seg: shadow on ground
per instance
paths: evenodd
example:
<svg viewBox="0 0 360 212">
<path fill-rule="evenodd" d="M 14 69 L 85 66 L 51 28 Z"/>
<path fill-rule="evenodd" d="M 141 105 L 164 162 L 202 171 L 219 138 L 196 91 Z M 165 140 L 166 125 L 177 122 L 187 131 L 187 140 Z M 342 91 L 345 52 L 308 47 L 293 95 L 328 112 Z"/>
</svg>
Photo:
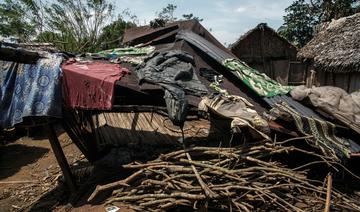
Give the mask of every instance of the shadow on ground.
<svg viewBox="0 0 360 212">
<path fill-rule="evenodd" d="M 99 207 L 101 210 L 98 211 L 104 211 L 103 204 L 107 198 L 111 195 L 111 190 L 106 192 L 102 192 L 95 200 L 90 203 L 86 201 L 94 190 L 97 184 L 104 184 L 118 180 L 123 178 L 125 173 L 119 174 L 118 170 L 117 172 L 92 167 L 89 163 L 85 162 L 85 163 L 78 165 L 82 168 L 76 167 L 72 167 L 72 171 L 76 179 L 78 188 L 75 192 L 71 193 L 66 186 L 63 176 L 59 180 L 59 184 L 53 189 L 47 192 L 40 197 L 31 204 L 22 208 L 23 211 L 50 211 L 54 210 L 67 211 L 70 209 L 77 211 L 86 211 L 85 208 L 91 208 L 91 212 L 94 208 Z"/>
<path fill-rule="evenodd" d="M 33 163 L 46 154 L 49 150 L 50 149 L 39 147 L 34 147 L 18 144 L 8 144 L 10 145 L 0 146 L 0 179 L 3 179 L 11 176 L 18 172 L 22 167 Z"/>
</svg>

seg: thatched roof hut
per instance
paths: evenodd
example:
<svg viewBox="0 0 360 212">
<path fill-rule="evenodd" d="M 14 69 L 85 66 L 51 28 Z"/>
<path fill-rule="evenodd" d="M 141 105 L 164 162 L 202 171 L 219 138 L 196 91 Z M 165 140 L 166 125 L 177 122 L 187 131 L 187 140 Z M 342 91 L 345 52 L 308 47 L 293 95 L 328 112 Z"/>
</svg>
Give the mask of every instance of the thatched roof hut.
<svg viewBox="0 0 360 212">
<path fill-rule="evenodd" d="M 249 31 L 239 38 L 235 43 L 230 46 L 231 51 L 241 60 L 245 62 L 250 66 L 256 69 L 283 84 L 293 83 L 296 82 L 300 84 L 304 81 L 304 69 L 296 58 L 298 48 L 292 44 L 265 23 L 261 23 Z"/>
<path fill-rule="evenodd" d="M 351 16 L 341 18 L 321 25 L 319 31 L 309 43 L 299 51 L 298 58 L 308 62 L 312 66 L 311 69 L 315 70 L 318 85 L 333 85 L 344 89 L 350 92 L 360 88 L 360 12 Z"/>
<path fill-rule="evenodd" d="M 304 59 L 309 59 L 314 61 L 315 68 L 328 72 L 341 73 L 360 71 L 360 13 L 335 20 L 329 23 L 326 23 L 321 27 L 322 29 L 306 46 L 299 51 L 298 57 Z"/>
</svg>

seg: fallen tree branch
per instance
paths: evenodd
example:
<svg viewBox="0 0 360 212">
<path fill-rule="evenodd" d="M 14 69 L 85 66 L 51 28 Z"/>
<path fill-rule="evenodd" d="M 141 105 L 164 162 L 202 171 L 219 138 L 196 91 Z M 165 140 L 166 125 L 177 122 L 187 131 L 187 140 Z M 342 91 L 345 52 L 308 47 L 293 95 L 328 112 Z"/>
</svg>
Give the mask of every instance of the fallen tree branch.
<svg viewBox="0 0 360 212">
<path fill-rule="evenodd" d="M 332 175 L 330 174 L 328 174 L 327 179 L 327 188 L 326 199 L 324 212 L 330 212 L 331 200 L 332 184 Z"/>
<path fill-rule="evenodd" d="M 141 175 L 144 171 L 145 170 L 139 170 L 124 180 L 119 181 L 104 185 L 101 185 L 97 186 L 95 190 L 88 199 L 88 201 L 92 201 L 99 192 L 115 188 L 120 186 L 124 186 L 126 187 L 130 186 L 127 184 L 129 183 L 136 178 Z"/>
<path fill-rule="evenodd" d="M 217 210 L 230 210 L 251 211 L 255 208 L 261 211 L 303 211 L 324 210 L 325 195 L 331 190 L 330 196 L 335 210 L 360 210 L 360 203 L 333 188 L 326 191 L 322 188 L 322 181 L 308 178 L 305 170 L 299 170 L 314 164 L 328 164 L 333 168 L 334 162 L 327 161 L 327 157 L 318 154 L 293 147 L 279 146 L 269 143 L 259 145 L 251 145 L 228 148 L 206 147 L 185 148 L 181 150 L 163 155 L 157 159 L 144 164 L 131 164 L 123 166 L 136 172 L 124 180 L 99 187 L 93 192 L 91 200 L 98 192 L 121 186 L 123 187 L 116 191 L 106 204 L 121 202 L 127 204 L 137 204 L 143 211 L 165 210 L 180 206 L 184 207 L 190 210 L 212 209 Z M 282 160 L 272 160 L 277 155 L 287 155 L 292 152 L 297 152 L 306 156 L 317 156 L 321 161 L 314 161 L 293 169 L 286 166 Z M 296 203 L 301 203 L 299 207 Z"/>
</svg>

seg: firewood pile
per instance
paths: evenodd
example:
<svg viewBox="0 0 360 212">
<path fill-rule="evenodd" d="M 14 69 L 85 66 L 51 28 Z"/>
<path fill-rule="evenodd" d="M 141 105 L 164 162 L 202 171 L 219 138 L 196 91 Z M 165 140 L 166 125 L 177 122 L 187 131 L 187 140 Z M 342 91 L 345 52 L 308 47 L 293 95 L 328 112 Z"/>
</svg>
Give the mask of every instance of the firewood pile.
<svg viewBox="0 0 360 212">
<path fill-rule="evenodd" d="M 316 163 L 324 163 L 330 166 L 336 165 L 331 158 L 291 146 L 285 146 L 272 143 L 260 143 L 230 148 L 210 147 L 195 147 L 177 151 L 162 155 L 158 159 L 144 164 L 136 163 L 124 165 L 124 169 L 132 170 L 133 174 L 125 179 L 110 184 L 98 186 L 89 199 L 90 202 L 100 191 L 113 190 L 112 196 L 107 200 L 109 205 L 119 203 L 132 205 L 135 210 L 144 211 L 165 211 L 174 208 L 180 208 L 192 210 L 227 211 L 324 211 L 324 208 L 329 208 L 333 211 L 360 211 L 360 202 L 332 188 L 330 175 L 323 181 L 309 178 L 307 169 Z M 290 168 L 285 164 L 284 160 L 276 159 L 278 155 L 291 154 L 296 152 L 309 156 L 319 158 L 319 161 L 313 161 L 295 168 Z"/>
</svg>

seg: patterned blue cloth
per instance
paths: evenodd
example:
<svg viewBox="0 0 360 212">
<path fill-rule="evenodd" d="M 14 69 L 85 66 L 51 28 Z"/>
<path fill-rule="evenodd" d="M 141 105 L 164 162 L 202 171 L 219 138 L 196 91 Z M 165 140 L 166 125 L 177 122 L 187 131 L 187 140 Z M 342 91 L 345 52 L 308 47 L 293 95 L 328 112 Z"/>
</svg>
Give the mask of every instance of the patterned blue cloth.
<svg viewBox="0 0 360 212">
<path fill-rule="evenodd" d="M 61 106 L 62 102 L 60 76 L 61 78 L 61 67 L 62 57 L 54 54 L 46 54 L 44 58 L 40 59 L 36 64 L 22 64 L 10 62 L 0 61 L 0 127 L 7 128 L 22 122 L 24 117 L 35 116 L 45 116 L 61 118 L 62 114 Z"/>
</svg>

